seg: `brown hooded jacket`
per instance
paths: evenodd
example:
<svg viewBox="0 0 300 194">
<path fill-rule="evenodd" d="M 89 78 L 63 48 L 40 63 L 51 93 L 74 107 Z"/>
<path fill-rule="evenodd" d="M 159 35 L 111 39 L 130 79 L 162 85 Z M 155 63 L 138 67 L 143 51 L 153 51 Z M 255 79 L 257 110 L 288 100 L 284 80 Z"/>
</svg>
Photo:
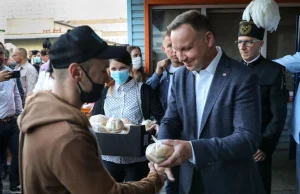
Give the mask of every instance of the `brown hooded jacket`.
<svg viewBox="0 0 300 194">
<path fill-rule="evenodd" d="M 145 178 L 139 182 L 125 183 L 116 183 L 106 170 L 99 155 L 95 137 L 90 133 L 88 129 L 90 125 L 88 120 L 84 114 L 52 93 L 47 91 L 42 91 L 27 97 L 24 111 L 20 116 L 18 120 L 19 127 L 21 131 L 20 142 L 20 177 L 23 194 L 66 194 L 66 193 L 79 194 L 153 194 L 158 192 L 163 185 L 163 181 L 159 177 L 158 173 L 151 173 Z"/>
</svg>

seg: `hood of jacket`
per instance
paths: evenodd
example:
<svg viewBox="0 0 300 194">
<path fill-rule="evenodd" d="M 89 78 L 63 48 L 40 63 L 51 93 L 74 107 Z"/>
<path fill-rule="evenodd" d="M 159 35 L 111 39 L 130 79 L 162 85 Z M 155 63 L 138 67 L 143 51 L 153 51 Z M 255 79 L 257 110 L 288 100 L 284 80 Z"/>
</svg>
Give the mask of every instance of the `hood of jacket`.
<svg viewBox="0 0 300 194">
<path fill-rule="evenodd" d="M 81 126 L 85 128 L 90 125 L 88 119 L 81 111 L 69 104 L 67 102 L 56 95 L 49 91 L 41 91 L 31 95 L 27 97 L 26 102 L 23 113 L 18 117 L 18 124 L 21 132 L 27 133 L 31 132 L 40 126 L 57 122 L 66 121 L 73 124 Z"/>
</svg>

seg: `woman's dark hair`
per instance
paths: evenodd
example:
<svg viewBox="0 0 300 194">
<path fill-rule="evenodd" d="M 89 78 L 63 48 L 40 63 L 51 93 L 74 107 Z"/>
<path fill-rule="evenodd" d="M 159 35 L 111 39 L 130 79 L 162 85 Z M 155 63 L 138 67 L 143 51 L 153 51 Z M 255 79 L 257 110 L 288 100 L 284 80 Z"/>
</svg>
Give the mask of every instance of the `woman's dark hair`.
<svg viewBox="0 0 300 194">
<path fill-rule="evenodd" d="M 45 49 L 44 49 L 40 51 L 42 57 L 43 56 L 49 55 L 49 51 Z"/>
<path fill-rule="evenodd" d="M 49 74 L 53 73 L 53 67 L 50 61 L 49 66 L 49 68 L 48 66 L 47 72 L 51 73 Z"/>
<path fill-rule="evenodd" d="M 131 66 L 132 64 L 131 55 L 127 51 L 125 48 L 124 51 L 121 56 L 122 57 L 112 59 L 115 60 L 128 66 Z M 112 79 L 109 79 L 111 80 L 107 83 L 106 84 L 107 87 L 110 87 L 114 85 L 115 83 L 116 82 Z M 107 70 L 108 75 L 110 78 L 110 72 L 111 71 Z"/>
<path fill-rule="evenodd" d="M 135 46 L 129 46 L 128 45 L 127 50 L 131 55 L 132 50 L 137 49 L 142 53 L 141 49 L 139 48 L 141 47 Z"/>
<path fill-rule="evenodd" d="M 51 46 L 51 42 L 50 42 L 49 38 L 46 38 L 43 43 L 42 45 L 45 50 L 49 50 Z"/>
</svg>

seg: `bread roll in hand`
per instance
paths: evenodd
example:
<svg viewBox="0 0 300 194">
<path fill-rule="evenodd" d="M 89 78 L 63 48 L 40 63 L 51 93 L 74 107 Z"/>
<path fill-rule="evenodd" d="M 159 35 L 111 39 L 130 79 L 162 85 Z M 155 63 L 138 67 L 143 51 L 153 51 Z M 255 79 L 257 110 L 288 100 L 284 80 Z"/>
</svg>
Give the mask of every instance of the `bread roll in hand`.
<svg viewBox="0 0 300 194">
<path fill-rule="evenodd" d="M 154 163 L 159 164 L 166 160 L 173 154 L 174 150 L 172 146 L 166 145 L 163 144 L 162 141 L 157 140 L 156 143 L 151 144 L 147 147 L 146 151 L 146 155 L 147 159 L 153 162 Z"/>
</svg>

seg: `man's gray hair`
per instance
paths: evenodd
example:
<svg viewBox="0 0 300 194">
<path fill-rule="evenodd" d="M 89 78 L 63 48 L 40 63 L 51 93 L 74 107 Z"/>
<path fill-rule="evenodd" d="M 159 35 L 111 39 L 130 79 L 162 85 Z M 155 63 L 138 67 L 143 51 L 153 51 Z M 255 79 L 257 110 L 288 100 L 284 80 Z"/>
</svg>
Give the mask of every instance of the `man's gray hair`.
<svg viewBox="0 0 300 194">
<path fill-rule="evenodd" d="M 175 30 L 179 27 L 184 24 L 188 24 L 191 25 L 194 30 L 200 33 L 202 32 L 205 33 L 209 31 L 212 32 L 213 35 L 214 33 L 213 29 L 207 17 L 196 10 L 189 10 L 179 15 L 168 25 L 167 29 L 171 31 L 174 30 Z"/>
<path fill-rule="evenodd" d="M 27 58 L 27 52 L 25 48 L 17 48 L 18 51 L 22 56 Z"/>
</svg>

